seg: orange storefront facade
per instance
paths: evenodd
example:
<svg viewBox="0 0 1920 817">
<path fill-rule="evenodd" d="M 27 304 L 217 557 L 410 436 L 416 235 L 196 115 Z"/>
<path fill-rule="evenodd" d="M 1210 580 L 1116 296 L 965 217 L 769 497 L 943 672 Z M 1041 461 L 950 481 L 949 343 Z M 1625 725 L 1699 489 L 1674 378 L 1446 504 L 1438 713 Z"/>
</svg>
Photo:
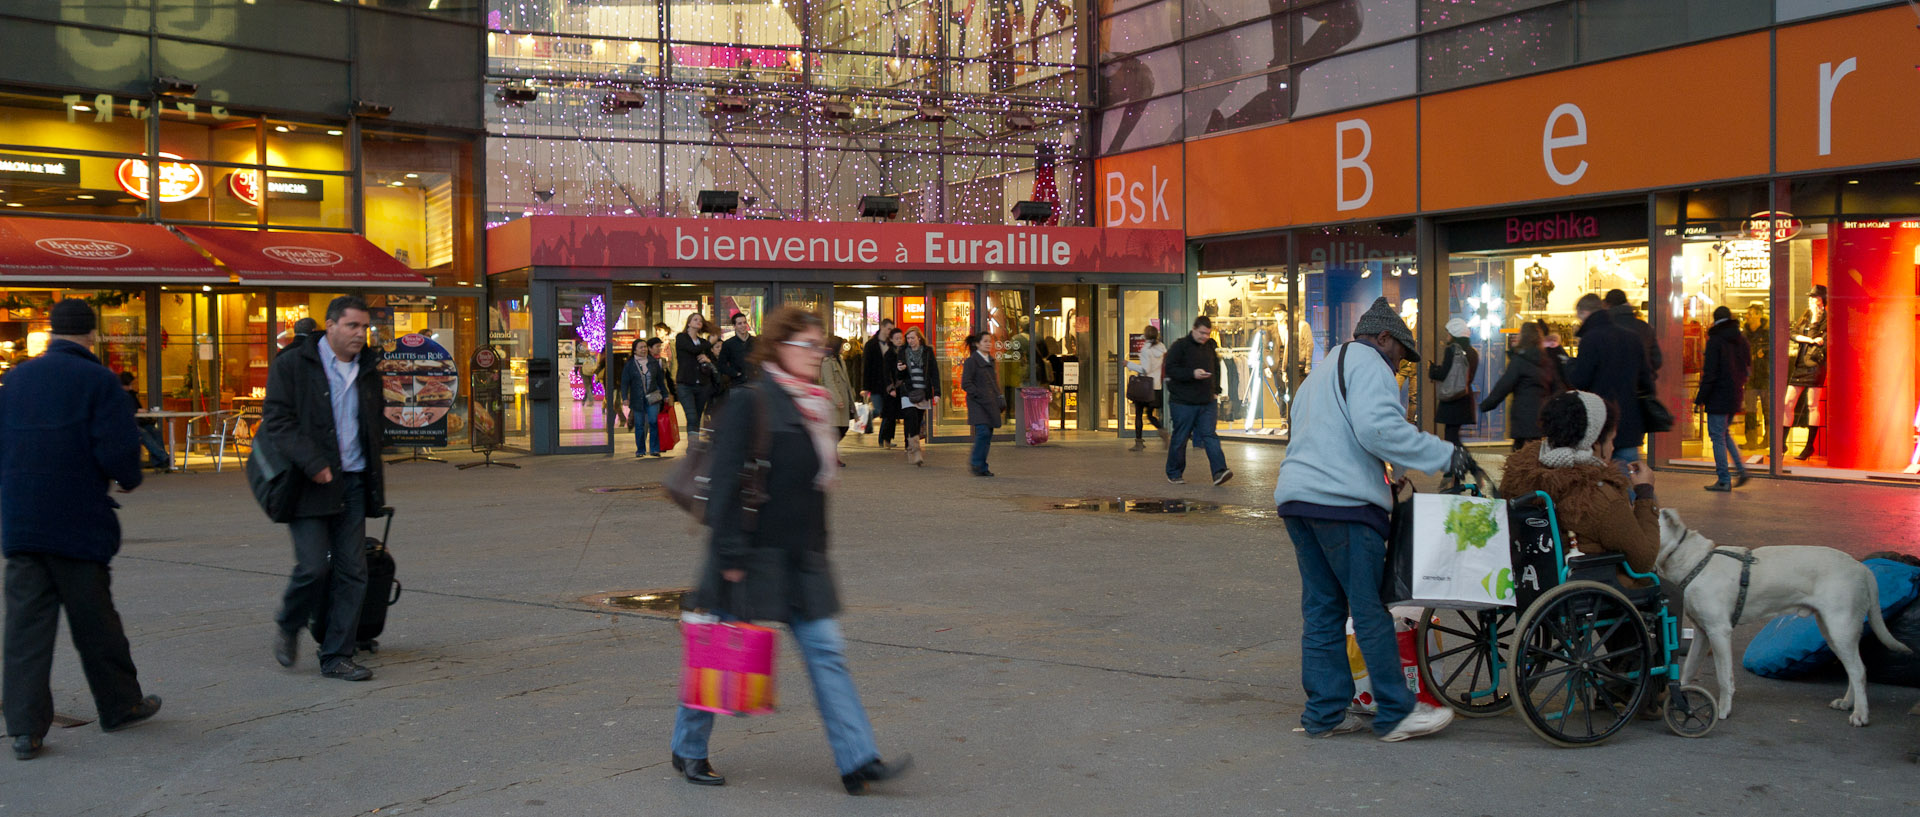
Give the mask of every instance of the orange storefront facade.
<svg viewBox="0 0 1920 817">
<path fill-rule="evenodd" d="M 1109 226 L 1178 227 L 1189 236 L 1189 283 L 1180 320 L 1211 316 L 1232 366 L 1221 411 L 1223 432 L 1285 440 L 1290 393 L 1376 297 L 1388 297 L 1413 324 L 1424 349 L 1440 349 L 1449 320 L 1463 319 L 1483 362 L 1473 389 L 1484 396 L 1502 375 L 1509 347 L 1524 324 L 1541 324 L 1577 353 L 1575 302 L 1583 293 L 1618 290 L 1656 330 L 1663 357 L 1657 386 L 1679 422 L 1641 453 L 1659 467 L 1712 467 L 1704 414 L 1691 410 L 1713 310 L 1729 306 L 1754 352 L 1753 371 L 1732 435 L 1750 469 L 1785 475 L 1920 483 L 1920 138 L 1920 31 L 1911 8 L 1899 6 L 1772 27 L 1662 50 L 1102 157 L 1094 171 L 1097 213 Z M 1503 405 L 1461 430 L 1466 442 L 1503 447 L 1511 440 Z M 1432 384 L 1424 370 L 1402 373 L 1417 421 L 1433 416 Z"/>
</svg>

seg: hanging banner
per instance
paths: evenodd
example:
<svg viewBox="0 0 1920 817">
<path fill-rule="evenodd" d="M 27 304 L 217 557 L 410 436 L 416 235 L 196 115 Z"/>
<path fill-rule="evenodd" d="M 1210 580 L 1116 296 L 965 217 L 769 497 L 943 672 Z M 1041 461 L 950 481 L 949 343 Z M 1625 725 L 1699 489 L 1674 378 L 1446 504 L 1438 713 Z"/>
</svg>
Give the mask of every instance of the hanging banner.
<svg viewBox="0 0 1920 817">
<path fill-rule="evenodd" d="M 475 449 L 497 448 L 504 444 L 504 405 L 502 399 L 502 373 L 507 364 L 496 347 L 484 346 L 476 350 L 471 359 L 470 378 L 470 444 Z"/>
<path fill-rule="evenodd" d="M 402 447 L 445 447 L 448 439 L 447 417 L 456 397 L 457 370 L 449 352 L 432 340 L 418 333 L 402 336 L 377 367 L 381 374 L 385 424 L 384 433 L 387 444 Z"/>
</svg>

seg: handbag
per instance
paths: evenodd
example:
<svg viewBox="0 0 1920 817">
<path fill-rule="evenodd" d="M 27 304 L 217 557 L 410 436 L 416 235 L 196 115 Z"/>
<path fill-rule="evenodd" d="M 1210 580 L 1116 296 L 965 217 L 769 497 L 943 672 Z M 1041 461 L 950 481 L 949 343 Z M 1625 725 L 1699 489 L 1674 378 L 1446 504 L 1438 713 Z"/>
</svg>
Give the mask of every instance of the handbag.
<svg viewBox="0 0 1920 817">
<path fill-rule="evenodd" d="M 1637 398 L 1643 421 L 1643 430 L 1647 433 L 1662 433 L 1671 431 L 1675 424 L 1675 418 L 1671 411 L 1653 394 L 1642 391 Z"/>
<path fill-rule="evenodd" d="M 702 524 L 706 523 L 712 472 L 712 412 L 703 417 L 701 432 L 698 437 L 690 442 L 685 453 L 663 484 L 670 499 Z M 770 398 L 762 390 L 756 390 L 756 404 L 752 413 L 755 438 L 748 456 L 742 467 L 743 484 L 741 501 L 742 529 L 750 533 L 757 528 L 758 510 L 765 501 L 765 475 L 771 444 L 767 402 Z"/>
<path fill-rule="evenodd" d="M 693 622 L 683 620 L 681 627 L 684 645 L 680 704 L 692 709 L 735 716 L 763 715 L 775 712 L 775 634 L 772 629 L 744 622 Z"/>
<path fill-rule="evenodd" d="M 261 434 L 255 436 L 246 465 L 247 481 L 256 501 L 272 522 L 279 523 L 292 522 L 306 477 L 279 452 L 270 435 Z"/>
<path fill-rule="evenodd" d="M 1156 406 L 1159 401 L 1158 391 L 1154 386 L 1152 378 L 1143 374 L 1134 374 L 1129 377 L 1126 389 L 1126 394 L 1129 401 L 1144 406 Z"/>
</svg>

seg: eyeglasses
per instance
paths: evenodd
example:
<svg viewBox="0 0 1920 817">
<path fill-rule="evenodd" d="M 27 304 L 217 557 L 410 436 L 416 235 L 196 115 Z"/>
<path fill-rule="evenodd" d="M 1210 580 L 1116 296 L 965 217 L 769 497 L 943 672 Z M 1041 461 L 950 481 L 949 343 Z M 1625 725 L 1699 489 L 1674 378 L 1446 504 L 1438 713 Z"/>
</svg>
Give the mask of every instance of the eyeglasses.
<svg viewBox="0 0 1920 817">
<path fill-rule="evenodd" d="M 797 341 L 780 341 L 782 345 L 788 346 L 809 351 L 823 354 L 827 352 L 827 347 L 821 344 Z"/>
</svg>

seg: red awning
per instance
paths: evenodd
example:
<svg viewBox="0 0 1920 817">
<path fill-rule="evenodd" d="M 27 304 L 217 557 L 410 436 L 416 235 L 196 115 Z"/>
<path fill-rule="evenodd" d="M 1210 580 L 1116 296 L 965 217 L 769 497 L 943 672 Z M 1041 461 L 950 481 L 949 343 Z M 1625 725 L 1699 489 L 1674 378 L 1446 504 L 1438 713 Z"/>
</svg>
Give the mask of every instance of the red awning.
<svg viewBox="0 0 1920 817">
<path fill-rule="evenodd" d="M 354 234 L 243 230 L 181 226 L 178 230 L 238 275 L 241 284 L 369 287 L 415 287 L 428 285 L 430 281 L 362 237 Z"/>
<path fill-rule="evenodd" d="M 24 279 L 67 282 L 74 285 L 151 283 L 226 284 L 228 276 L 216 270 L 212 263 L 164 227 L 154 224 L 105 222 L 39 218 L 0 218 L 0 281 Z"/>
</svg>

